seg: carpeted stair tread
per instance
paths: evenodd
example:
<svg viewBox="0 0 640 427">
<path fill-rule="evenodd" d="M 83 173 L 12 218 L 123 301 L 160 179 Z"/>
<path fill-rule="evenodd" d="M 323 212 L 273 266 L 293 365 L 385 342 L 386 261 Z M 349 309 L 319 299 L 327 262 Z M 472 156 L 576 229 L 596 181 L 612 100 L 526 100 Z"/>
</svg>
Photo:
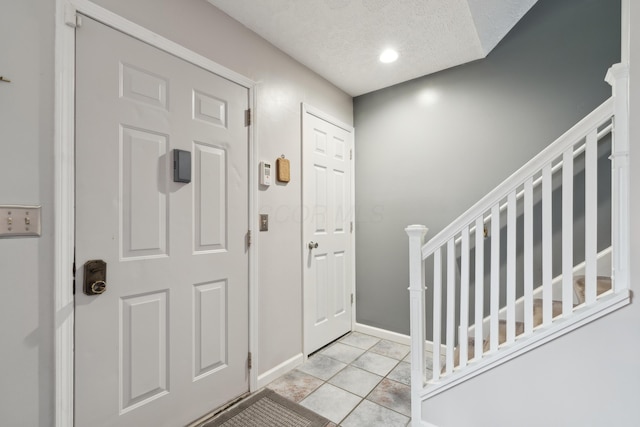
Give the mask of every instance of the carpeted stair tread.
<svg viewBox="0 0 640 427">
<path fill-rule="evenodd" d="M 572 304 L 575 306 L 585 302 L 585 276 L 576 276 L 574 279 L 574 290 L 578 300 L 578 304 Z M 543 300 L 539 298 L 534 299 L 533 310 L 533 327 L 541 326 L 543 320 Z M 604 276 L 597 276 L 597 296 L 608 291 L 612 288 L 611 278 Z M 498 330 L 499 334 L 498 341 L 499 345 L 506 342 L 507 330 L 507 321 L 502 318 L 499 322 L 499 326 Z M 562 315 L 562 301 L 552 301 L 552 319 Z M 468 355 L 467 360 L 470 361 L 475 357 L 475 337 L 468 337 Z M 524 334 L 524 322 L 517 321 L 515 324 L 516 329 L 514 334 L 517 336 Z M 459 365 L 460 361 L 460 346 L 454 347 L 454 367 Z M 490 351 L 490 335 L 483 342 L 483 352 Z M 443 364 L 442 372 L 446 372 L 446 364 Z"/>
<path fill-rule="evenodd" d="M 467 360 L 470 360 L 474 358 L 475 354 L 475 338 L 473 337 L 468 337 L 468 355 Z M 454 350 L 454 367 L 459 365 L 460 357 L 460 348 L 458 345 Z M 446 369 L 446 365 L 447 364 L 443 365 L 442 371 L 443 373 Z"/>
<path fill-rule="evenodd" d="M 539 298 L 534 299 L 533 310 L 533 327 L 537 327 L 543 323 L 543 299 Z M 552 301 L 552 319 L 562 314 L 562 301 Z"/>
<path fill-rule="evenodd" d="M 507 324 L 506 320 L 499 320 L 499 344 L 503 344 L 506 340 L 507 332 Z M 468 355 L 467 360 L 472 360 L 475 356 L 475 337 L 468 337 Z M 460 358 L 460 348 L 458 345 L 454 350 L 454 366 L 458 366 Z M 524 322 L 515 322 L 516 326 L 516 336 L 520 335 L 524 333 Z M 483 352 L 489 351 L 490 345 L 490 339 L 489 337 L 483 341 Z M 442 369 L 443 373 L 446 369 L 446 363 Z"/>
<path fill-rule="evenodd" d="M 580 304 L 585 302 L 585 276 L 576 276 L 574 279 L 574 290 L 578 300 L 579 305 Z M 596 282 L 597 286 L 597 290 L 596 291 L 598 296 L 605 292 L 609 291 L 612 287 L 612 282 L 610 277 L 604 276 L 597 276 Z"/>
<path fill-rule="evenodd" d="M 506 342 L 507 332 L 507 321 L 503 319 L 499 319 L 499 328 L 498 330 L 499 334 L 498 341 L 499 345 Z M 522 335 L 524 332 L 524 322 L 515 321 L 516 328 L 515 333 L 516 336 Z M 486 352 L 490 350 L 490 343 L 491 341 L 490 334 L 484 342 L 483 351 Z"/>
</svg>

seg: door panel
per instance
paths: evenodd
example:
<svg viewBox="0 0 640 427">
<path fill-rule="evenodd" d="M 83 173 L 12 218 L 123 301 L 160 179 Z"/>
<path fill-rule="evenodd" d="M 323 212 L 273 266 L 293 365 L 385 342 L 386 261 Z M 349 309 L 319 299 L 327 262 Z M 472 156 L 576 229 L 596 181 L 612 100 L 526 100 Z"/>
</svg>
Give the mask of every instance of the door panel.
<svg viewBox="0 0 640 427">
<path fill-rule="evenodd" d="M 352 160 L 349 154 L 353 147 L 353 131 L 333 123 L 325 117 L 305 111 L 303 119 L 303 204 L 307 213 L 303 227 L 304 261 L 305 354 L 311 353 L 351 330 L 352 324 L 351 294 L 353 290 L 353 252 L 350 223 L 353 213 L 351 209 L 352 191 L 351 184 Z"/>
<path fill-rule="evenodd" d="M 345 252 L 335 252 L 334 257 L 334 311 L 333 315 L 338 316 L 344 314 L 346 310 L 346 302 L 343 296 L 348 294 L 348 290 L 346 283 L 346 269 L 345 260 L 346 256 Z"/>
<path fill-rule="evenodd" d="M 244 241 L 248 226 L 248 129 L 244 122 L 249 90 L 107 27 L 86 17 L 76 37 L 76 262 L 78 266 L 75 318 L 76 426 L 174 426 L 186 424 L 248 391 L 248 250 Z M 106 293 L 90 296 L 82 294 L 82 265 L 93 258 L 107 262 Z M 190 183 L 173 182 L 173 149 L 192 152 L 192 179 Z"/>
<path fill-rule="evenodd" d="M 164 180 L 162 187 L 167 188 L 167 171 L 161 161 L 168 155 L 168 135 L 155 134 L 147 130 L 134 129 L 123 126 L 121 132 L 122 149 L 120 156 L 120 165 L 122 188 L 122 234 L 121 238 L 123 258 L 133 258 L 154 255 L 166 255 L 167 251 L 168 205 L 169 200 L 165 192 L 159 191 L 158 179 Z"/>
<path fill-rule="evenodd" d="M 227 320 L 228 313 L 227 300 L 227 280 L 213 282 L 194 286 L 194 330 L 195 334 L 194 351 L 194 380 L 209 374 L 227 365 L 227 333 L 228 329 Z"/>
<path fill-rule="evenodd" d="M 169 391 L 169 357 L 168 290 L 145 295 L 126 297 L 121 300 L 121 308 L 122 366 L 121 379 L 123 396 L 122 401 L 122 411 L 125 412 L 134 408 L 143 402 L 162 396 Z"/>
<path fill-rule="evenodd" d="M 226 177 L 226 154 L 225 149 L 196 142 L 193 149 L 195 160 L 195 204 L 194 208 L 195 216 L 195 234 L 194 239 L 196 243 L 195 252 L 202 252 L 216 250 L 224 250 L 226 246 L 226 232 L 227 228 L 226 217 L 226 196 L 227 192 Z"/>
</svg>

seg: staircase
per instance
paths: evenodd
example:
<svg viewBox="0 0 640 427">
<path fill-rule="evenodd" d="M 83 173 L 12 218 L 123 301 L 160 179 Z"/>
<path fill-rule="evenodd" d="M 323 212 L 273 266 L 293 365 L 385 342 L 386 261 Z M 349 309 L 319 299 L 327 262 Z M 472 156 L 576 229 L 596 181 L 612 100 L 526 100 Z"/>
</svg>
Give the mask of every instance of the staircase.
<svg viewBox="0 0 640 427">
<path fill-rule="evenodd" d="M 606 80 L 612 85 L 614 95 L 425 244 L 426 226 L 409 225 L 410 273 L 412 426 L 422 426 L 421 403 L 432 397 L 578 328 L 630 303 L 629 281 L 628 148 L 628 108 L 627 104 L 628 70 L 618 63 L 609 70 Z M 601 212 L 609 199 L 611 206 L 611 221 Z M 611 192 L 601 190 L 609 179 Z"/>
<path fill-rule="evenodd" d="M 574 276 L 573 286 L 576 303 L 574 305 L 574 310 L 580 305 L 586 303 L 585 292 L 586 294 L 585 276 Z M 543 298 L 535 298 L 533 301 L 533 325 L 534 329 L 543 324 Z M 596 283 L 596 293 L 598 297 L 612 289 L 612 282 L 610 277 L 598 276 Z M 507 339 L 507 321 L 501 318 L 498 323 L 498 345 L 504 344 Z M 467 336 L 468 360 L 470 361 L 475 358 L 475 336 L 471 334 Z M 560 318 L 563 308 L 562 301 L 552 300 L 552 319 Z M 516 339 L 525 333 L 524 322 L 516 320 Z M 481 345 L 483 354 L 490 351 L 490 336 L 486 336 Z M 459 365 L 460 359 L 460 346 L 456 346 L 454 350 L 454 370 Z M 446 365 L 445 364 L 440 373 L 446 373 Z M 470 328 L 470 332 L 473 332 L 473 328 Z"/>
</svg>

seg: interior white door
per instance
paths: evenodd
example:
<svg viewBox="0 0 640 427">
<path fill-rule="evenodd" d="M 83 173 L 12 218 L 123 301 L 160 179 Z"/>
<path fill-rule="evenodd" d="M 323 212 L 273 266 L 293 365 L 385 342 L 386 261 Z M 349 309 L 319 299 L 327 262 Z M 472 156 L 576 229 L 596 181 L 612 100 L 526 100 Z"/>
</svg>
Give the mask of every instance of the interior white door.
<svg viewBox="0 0 640 427">
<path fill-rule="evenodd" d="M 353 129 L 338 122 L 306 105 L 303 109 L 303 245 L 304 296 L 305 354 L 311 353 L 351 330 L 352 326 L 353 261 L 352 233 L 353 229 L 352 176 Z"/>
<path fill-rule="evenodd" d="M 249 90 L 86 17 L 76 36 L 76 188 L 75 425 L 80 426 L 182 426 L 248 391 L 248 250 L 245 237 L 248 229 L 248 128 L 245 123 L 245 111 L 248 107 Z M 83 264 L 97 258 L 107 263 L 106 293 L 91 296 L 83 294 Z M 191 152 L 191 183 L 173 182 L 173 153 L 174 148 Z"/>
</svg>

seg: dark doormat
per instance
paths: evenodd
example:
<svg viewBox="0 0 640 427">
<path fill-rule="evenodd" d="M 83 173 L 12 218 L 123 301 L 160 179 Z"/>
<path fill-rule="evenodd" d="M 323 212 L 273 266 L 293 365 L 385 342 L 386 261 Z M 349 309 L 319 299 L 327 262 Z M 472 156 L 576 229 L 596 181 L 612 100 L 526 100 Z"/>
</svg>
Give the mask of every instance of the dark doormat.
<svg viewBox="0 0 640 427">
<path fill-rule="evenodd" d="M 202 424 L 202 427 L 319 427 L 325 427 L 330 421 L 304 407 L 289 400 L 268 389 L 261 391 L 222 413 L 212 420 Z"/>
</svg>

